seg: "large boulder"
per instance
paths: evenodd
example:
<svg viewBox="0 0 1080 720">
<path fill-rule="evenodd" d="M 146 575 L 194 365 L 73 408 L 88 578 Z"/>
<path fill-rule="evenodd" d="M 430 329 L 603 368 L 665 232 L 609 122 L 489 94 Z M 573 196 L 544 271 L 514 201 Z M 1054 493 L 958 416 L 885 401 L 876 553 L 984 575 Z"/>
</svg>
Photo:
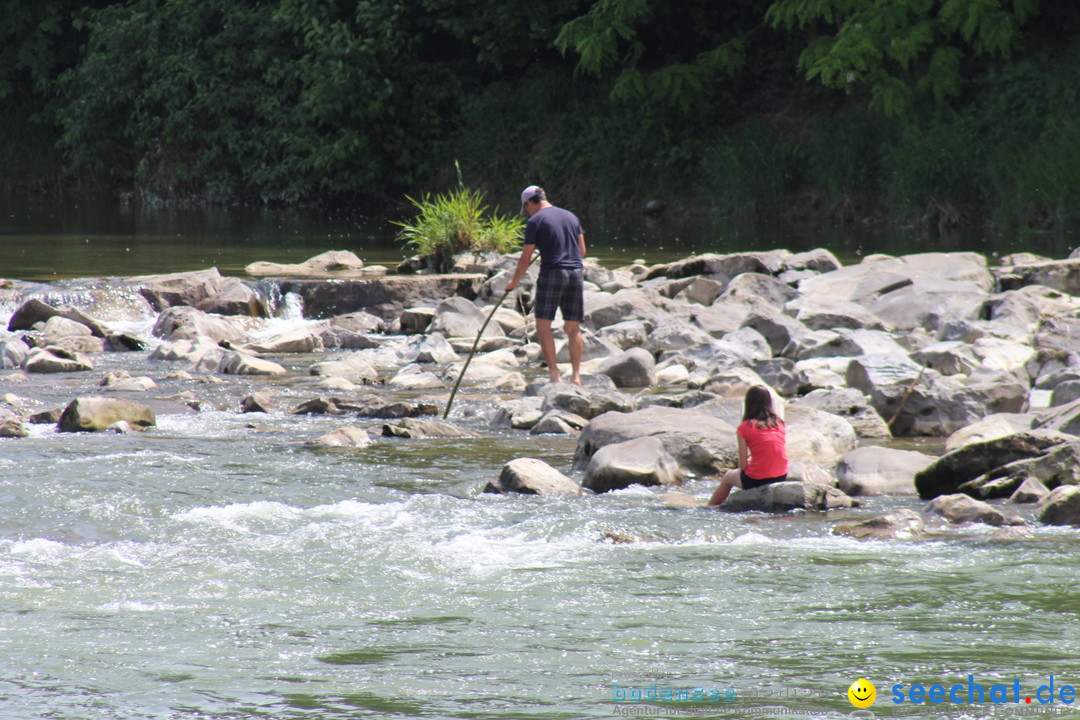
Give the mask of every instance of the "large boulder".
<svg viewBox="0 0 1080 720">
<path fill-rule="evenodd" d="M 974 497 L 985 499 L 1009 497 L 1026 481 L 1031 480 L 1040 482 L 1049 488 L 1055 488 L 1061 485 L 1080 485 L 1080 439 L 1050 447 L 1044 454 L 1037 457 L 1020 459 L 993 469 L 980 476 L 960 485 L 959 490 Z"/>
<path fill-rule="evenodd" d="M 558 383 L 548 383 L 538 388 L 535 392 L 544 398 L 541 408 L 544 412 L 554 409 L 566 411 L 583 417 L 588 420 L 608 412 L 629 413 L 637 408 L 637 402 L 633 397 L 604 387 L 591 384 L 596 376 L 590 376 L 585 387 L 564 382 Z"/>
<path fill-rule="evenodd" d="M 338 428 L 305 444 L 311 447 L 332 448 L 357 448 L 369 446 L 373 441 L 365 430 L 358 427 L 346 426 Z"/>
<path fill-rule="evenodd" d="M 223 278 L 219 292 L 214 295 L 198 302 L 194 307 L 209 314 L 265 317 L 269 315 L 266 303 L 253 288 L 237 278 Z"/>
<path fill-rule="evenodd" d="M 378 372 L 374 365 L 364 356 L 354 353 L 349 353 L 333 357 L 325 361 L 318 362 L 311 365 L 309 371 L 311 375 L 338 377 L 345 378 L 353 382 L 372 383 L 378 379 Z"/>
<path fill-rule="evenodd" d="M 59 432 L 103 431 L 115 423 L 125 422 L 133 428 L 140 429 L 156 425 L 156 416 L 152 409 L 144 404 L 129 400 L 103 397 L 90 396 L 79 398 L 71 402 L 64 411 L 57 425 Z"/>
<path fill-rule="evenodd" d="M 774 483 L 749 490 L 742 490 L 732 493 L 719 509 L 728 512 L 743 512 L 754 511 L 776 513 L 789 512 L 793 510 L 824 511 L 858 506 L 858 502 L 837 489 L 826 485 L 807 482 L 789 481 Z"/>
<path fill-rule="evenodd" d="M 921 499 L 931 499 L 938 496 L 956 493 L 963 484 L 997 468 L 1019 460 L 1040 457 L 1049 449 L 1065 442 L 1068 438 L 1058 433 L 1039 431 L 1030 431 L 966 445 L 942 456 L 926 468 L 915 475 L 915 485 Z"/>
<path fill-rule="evenodd" d="M 1038 520 L 1043 523 L 1050 525 L 1068 525 L 1080 527 L 1080 487 L 1074 486 L 1062 486 L 1054 490 L 1040 502 Z"/>
<path fill-rule="evenodd" d="M 216 267 L 200 271 L 144 276 L 127 277 L 126 283 L 135 286 L 140 294 L 146 298 L 154 309 L 159 312 L 175 306 L 194 306 L 203 301 L 220 294 L 224 286 L 224 279 Z"/>
<path fill-rule="evenodd" d="M 312 328 L 305 327 L 295 329 L 269 339 L 246 344 L 244 349 L 257 353 L 311 353 L 322 352 L 325 348 L 321 334 Z"/>
<path fill-rule="evenodd" d="M 290 293 L 299 297 L 304 317 L 313 319 L 334 317 L 363 310 L 388 322 L 397 319 L 404 308 L 432 305 L 445 298 L 460 296 L 464 298 L 474 297 L 487 276 L 480 274 L 456 275 L 392 276 L 336 279 L 330 280 L 297 278 L 266 280 L 262 281 L 283 297 Z"/>
<path fill-rule="evenodd" d="M 656 364 L 653 355 L 645 349 L 638 347 L 634 347 L 604 361 L 597 367 L 596 372 L 609 375 L 617 387 L 648 387 L 654 385 L 656 381 Z"/>
<path fill-rule="evenodd" d="M 443 300 L 435 309 L 435 317 L 427 332 L 438 332 L 447 337 L 458 337 L 475 338 L 480 332 L 483 326 L 483 337 L 497 337 L 505 334 L 501 326 L 494 322 L 489 322 L 484 326 L 488 315 L 472 302 L 461 297 L 453 297 Z"/>
<path fill-rule="evenodd" d="M 1003 290 L 1013 290 L 1030 285 L 1039 285 L 1049 287 L 1072 296 L 1080 296 L 1080 257 L 1055 260 L 1045 260 L 1025 263 L 994 269 L 997 275 Z"/>
<path fill-rule="evenodd" d="M 574 468 L 584 470 L 594 454 L 604 446 L 643 437 L 656 437 L 685 472 L 716 475 L 737 465 L 737 446 L 734 426 L 715 417 L 690 410 L 655 406 L 632 412 L 607 412 L 593 418 L 582 432 L 575 453 Z"/>
<path fill-rule="evenodd" d="M 200 337 L 209 337 L 215 341 L 240 344 L 247 340 L 246 333 L 223 316 L 209 315 L 193 307 L 178 306 L 170 307 L 160 314 L 151 332 L 155 336 L 169 341 L 184 340 L 195 340 Z"/>
<path fill-rule="evenodd" d="M 849 495 L 914 495 L 916 491 L 914 480 L 915 474 L 930 465 L 935 458 L 916 451 L 870 446 L 864 446 L 847 453 L 837 467 L 838 487 Z"/>
<path fill-rule="evenodd" d="M 884 419 L 869 403 L 865 395 L 855 388 L 829 389 L 819 388 L 791 402 L 791 405 L 809 407 L 841 417 L 848 421 L 859 438 L 868 439 L 887 439 L 893 436 Z"/>
<path fill-rule="evenodd" d="M 834 526 L 831 532 L 835 535 L 851 537 L 861 540 L 908 540 L 916 538 L 922 534 L 925 526 L 921 516 L 913 510 L 904 508 L 863 520 L 841 522 Z"/>
<path fill-rule="evenodd" d="M 217 367 L 217 371 L 224 374 L 241 375 L 283 375 L 288 373 L 287 369 L 277 363 L 242 352 L 232 351 L 224 354 Z"/>
<path fill-rule="evenodd" d="M 55 346 L 51 346 L 43 348 L 35 348 L 29 352 L 23 362 L 22 367 L 26 372 L 43 374 L 86 371 L 95 369 L 93 363 L 80 353 Z"/>
<path fill-rule="evenodd" d="M 935 497 L 928 505 L 926 511 L 943 517 L 951 523 L 979 523 L 995 526 L 1014 525 L 1023 524 L 1022 520 L 1012 516 L 1007 516 L 998 509 L 983 501 L 977 500 L 965 494 L 960 493 Z"/>
<path fill-rule="evenodd" d="M 262 261 L 251 263 L 244 269 L 247 274 L 257 277 L 336 278 L 356 277 L 363 274 L 364 262 L 351 251 L 328 251 L 300 263 L 284 264 Z"/>
<path fill-rule="evenodd" d="M 30 349 L 24 341 L 18 338 L 14 337 L 0 340 L 0 369 L 21 367 L 30 353 Z"/>
<path fill-rule="evenodd" d="M 634 484 L 649 486 L 681 484 L 682 474 L 677 463 L 665 449 L 662 441 L 655 437 L 641 437 L 619 443 L 613 443 L 600 448 L 591 458 L 586 466 L 583 486 L 597 493 L 624 488 Z"/>
<path fill-rule="evenodd" d="M 581 487 L 571 479 L 543 461 L 535 458 L 518 458 L 504 465 L 497 480 L 486 487 L 485 492 L 530 494 L 545 496 L 578 495 L 582 493 Z"/>
<path fill-rule="evenodd" d="M 470 438 L 477 437 L 476 433 L 451 424 L 437 421 L 423 420 L 415 418 L 404 418 L 396 422 L 384 424 L 382 430 L 383 436 L 417 439 L 438 438 Z"/>
</svg>

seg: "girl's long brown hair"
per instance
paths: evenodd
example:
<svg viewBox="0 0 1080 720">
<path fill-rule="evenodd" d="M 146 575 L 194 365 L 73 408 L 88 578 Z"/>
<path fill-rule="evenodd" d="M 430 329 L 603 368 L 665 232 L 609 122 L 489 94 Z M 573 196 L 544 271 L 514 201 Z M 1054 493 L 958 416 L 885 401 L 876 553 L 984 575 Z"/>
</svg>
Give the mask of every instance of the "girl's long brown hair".
<svg viewBox="0 0 1080 720">
<path fill-rule="evenodd" d="M 743 420 L 753 420 L 758 428 L 776 428 L 784 421 L 772 410 L 772 395 L 766 386 L 758 385 L 750 388 L 747 392 L 744 402 L 744 413 Z"/>
</svg>

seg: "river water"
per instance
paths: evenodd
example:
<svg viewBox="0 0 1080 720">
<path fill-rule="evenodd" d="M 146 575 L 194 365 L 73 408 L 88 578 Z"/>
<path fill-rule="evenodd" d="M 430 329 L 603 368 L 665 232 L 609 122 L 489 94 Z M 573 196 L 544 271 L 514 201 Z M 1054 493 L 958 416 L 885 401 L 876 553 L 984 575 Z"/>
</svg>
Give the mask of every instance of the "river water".
<svg viewBox="0 0 1080 720">
<path fill-rule="evenodd" d="M 103 371 L 122 370 L 154 378 L 158 426 L 140 435 L 58 435 L 51 426 L 29 425 L 30 438 L 0 440 L 0 713 L 3 720 L 447 718 L 566 720 L 619 716 L 710 717 L 1027 717 L 1040 710 L 1079 718 L 1062 686 L 1080 686 L 1080 531 L 1032 525 L 1029 539 L 995 539 L 991 527 L 948 529 L 931 541 L 863 543 L 829 534 L 836 520 L 925 504 L 913 498 L 876 498 L 845 514 L 741 515 L 665 507 L 654 489 L 640 488 L 583 498 L 498 497 L 479 492 L 507 460 L 531 455 L 569 474 L 575 440 L 495 429 L 489 424 L 501 398 L 471 386 L 460 394 L 451 420 L 482 435 L 475 440 L 423 441 L 382 438 L 363 450 L 312 450 L 302 444 L 348 421 L 379 433 L 379 422 L 331 417 L 236 413 L 240 397 L 265 384 L 297 402 L 322 394 L 307 371 L 313 356 L 276 357 L 291 373 L 272 380 L 231 378 L 224 384 L 168 379 L 173 367 L 138 352 L 95 355 L 95 372 L 17 379 L 11 371 L 0 373 L 0 394 L 16 396 L 32 410 L 61 406 L 78 395 L 95 393 Z M 2 277 L 44 280 L 54 266 L 58 276 L 120 275 L 219 265 L 225 273 L 256 259 L 287 261 L 338 248 L 343 220 L 319 227 L 331 248 L 260 230 L 206 236 L 79 231 L 34 235 L 5 234 Z M 912 704 L 905 693 L 937 684 L 956 690 L 962 703 Z M 857 712 L 846 692 L 861 677 L 877 686 L 877 703 Z M 76 253 L 12 262 L 42 241 L 80 248 Z M 695 687 L 714 699 L 646 705 L 632 701 L 652 693 L 688 696 Z M 149 339 L 151 318 L 128 318 L 112 326 Z M 300 326 L 308 321 L 296 316 L 269 320 L 262 334 Z M 715 481 L 695 478 L 683 489 L 706 498 Z M 968 703 L 968 685 L 984 688 L 983 703 Z M 1007 704 L 992 702 L 993 687 L 1008 686 Z M 1041 704 L 1052 681 L 1056 701 Z M 4 323 L 14 308 L 0 307 Z"/>
</svg>

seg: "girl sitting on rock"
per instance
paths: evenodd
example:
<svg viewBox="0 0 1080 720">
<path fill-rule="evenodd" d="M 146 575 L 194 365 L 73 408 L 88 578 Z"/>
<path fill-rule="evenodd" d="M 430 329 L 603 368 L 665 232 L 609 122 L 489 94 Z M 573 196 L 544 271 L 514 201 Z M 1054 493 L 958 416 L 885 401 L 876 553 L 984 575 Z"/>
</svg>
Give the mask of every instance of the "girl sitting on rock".
<svg viewBox="0 0 1080 720">
<path fill-rule="evenodd" d="M 719 506 L 726 500 L 732 488 L 751 489 L 773 483 L 785 481 L 788 470 L 785 423 L 773 410 L 771 392 L 764 386 L 759 385 L 750 388 L 745 396 L 743 422 L 737 427 L 738 455 L 738 468 L 727 471 L 709 501 L 708 506 Z"/>
</svg>

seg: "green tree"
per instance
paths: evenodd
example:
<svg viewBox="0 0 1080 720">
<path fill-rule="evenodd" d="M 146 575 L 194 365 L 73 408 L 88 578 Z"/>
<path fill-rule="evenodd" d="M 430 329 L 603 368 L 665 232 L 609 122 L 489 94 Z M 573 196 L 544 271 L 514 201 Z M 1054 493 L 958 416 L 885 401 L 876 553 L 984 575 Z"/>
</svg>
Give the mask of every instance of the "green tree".
<svg viewBox="0 0 1080 720">
<path fill-rule="evenodd" d="M 815 79 L 829 87 L 851 90 L 868 88 L 871 106 L 890 115 L 900 115 L 919 97 L 932 96 L 939 102 L 958 96 L 962 87 L 964 61 L 975 58 L 1009 58 L 1023 43 L 1022 28 L 1039 12 L 1038 0 L 808 0 L 780 0 L 770 6 L 765 16 L 776 27 L 805 30 L 809 43 L 799 56 L 799 66 L 808 79 Z"/>
</svg>

